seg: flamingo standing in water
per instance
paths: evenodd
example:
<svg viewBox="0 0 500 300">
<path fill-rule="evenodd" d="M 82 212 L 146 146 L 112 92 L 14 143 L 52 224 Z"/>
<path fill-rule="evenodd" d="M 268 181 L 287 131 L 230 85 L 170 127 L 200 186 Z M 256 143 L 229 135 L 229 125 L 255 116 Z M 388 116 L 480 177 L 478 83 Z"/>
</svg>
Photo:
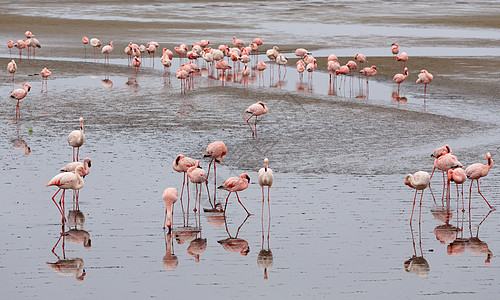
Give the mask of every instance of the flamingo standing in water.
<svg viewBox="0 0 500 300">
<path fill-rule="evenodd" d="M 165 224 L 168 228 L 168 233 L 171 233 L 172 221 L 173 206 L 174 204 L 178 199 L 178 192 L 176 188 L 171 187 L 164 190 L 162 197 L 165 202 L 166 206 L 165 217 L 163 229 L 165 229 Z"/>
<path fill-rule="evenodd" d="M 52 72 L 48 69 L 46 67 L 41 71 L 42 83 L 42 87 L 41 92 L 43 92 L 43 87 L 45 81 L 46 93 L 47 91 L 47 85 L 48 77 L 51 76 Z"/>
<path fill-rule="evenodd" d="M 109 60 L 109 55 L 113 50 L 114 49 L 113 45 L 113 41 L 112 40 L 109 44 L 109 45 L 104 46 L 101 51 L 105 56 L 104 64 L 106 67 L 106 60 L 107 62 L 107 66 L 109 66 L 110 65 Z"/>
<path fill-rule="evenodd" d="M 418 74 L 418 78 L 416 81 L 417 84 L 422 83 L 424 84 L 424 101 L 426 97 L 426 88 L 427 84 L 431 83 L 433 79 L 433 75 L 426 70 L 420 70 L 422 71 Z"/>
<path fill-rule="evenodd" d="M 263 212 L 264 204 L 264 186 L 268 186 L 268 196 L 267 201 L 268 199 L 269 216 L 270 216 L 269 195 L 271 185 L 272 186 L 274 179 L 273 173 L 272 169 L 268 168 L 268 161 L 269 161 L 266 157 L 264 160 L 264 168 L 261 168 L 258 172 L 258 182 L 262 189 L 262 210 Z"/>
<path fill-rule="evenodd" d="M 17 70 L 17 65 L 14 60 L 10 60 L 12 61 L 8 63 L 7 69 L 8 71 L 11 75 L 11 82 L 14 82 L 14 74 Z"/>
<path fill-rule="evenodd" d="M 137 82 L 137 76 L 139 69 L 139 68 L 141 64 L 141 60 L 136 56 L 134 56 L 134 58 L 132 62 L 133 68 L 134 66 L 135 74 L 135 82 Z"/>
<path fill-rule="evenodd" d="M 22 40 L 17 40 L 15 44 L 14 45 L 15 47 L 19 49 L 20 62 L 21 60 L 22 62 L 22 49 L 24 49 L 28 46 L 27 45 L 25 41 L 21 39 Z"/>
<path fill-rule="evenodd" d="M 268 107 L 267 107 L 260 101 L 248 107 L 245 111 L 245 113 L 249 113 L 252 115 L 247 119 L 246 120 L 247 124 L 249 125 L 252 131 L 252 136 L 256 136 L 254 137 L 257 138 L 257 131 L 256 127 L 257 121 L 257 117 L 261 115 L 266 114 L 268 111 Z M 250 118 L 254 117 L 255 115 L 255 132 L 252 128 L 249 122 Z"/>
<path fill-rule="evenodd" d="M 75 162 L 69 163 L 60 170 L 61 173 L 68 172 L 74 172 L 78 166 L 82 166 L 83 168 L 80 172 L 79 174 L 83 177 L 84 177 L 90 173 L 91 161 L 90 157 L 85 157 L 87 158 L 84 158 L 83 162 Z"/>
<path fill-rule="evenodd" d="M 66 220 L 65 215 L 65 207 L 64 202 L 65 190 L 68 189 L 79 190 L 84 186 L 84 182 L 81 176 L 80 177 L 80 173 L 83 169 L 83 166 L 78 166 L 74 172 L 67 172 L 61 173 L 53 177 L 48 183 L 46 187 L 54 185 L 59 188 L 57 192 L 53 195 L 52 199 L 62 216 L 62 221 L 64 224 Z M 58 205 L 54 198 L 58 194 L 61 189 L 63 189 L 63 193 L 61 197 L 62 201 L 62 208 L 61 205 L 61 199 Z"/>
<path fill-rule="evenodd" d="M 408 68 L 406 67 L 405 66 L 403 74 L 396 74 L 393 78 L 393 82 L 398 84 L 398 96 L 400 92 L 400 85 L 408 76 Z"/>
<path fill-rule="evenodd" d="M 373 76 L 377 74 L 377 71 L 376 66 L 372 66 L 370 67 L 366 67 L 359 71 L 359 73 L 365 76 L 366 76 L 367 84 L 368 84 L 369 77 Z"/>
<path fill-rule="evenodd" d="M 34 48 L 33 49 L 33 59 L 35 59 L 36 49 L 37 48 L 41 48 L 41 44 L 40 43 L 32 34 L 30 38 L 26 40 L 26 42 L 28 49 L 28 59 L 29 57 L 30 47 Z"/>
<path fill-rule="evenodd" d="M 489 152 L 486 155 L 487 163 L 486 165 L 480 163 L 476 163 L 469 166 L 465 170 L 467 178 L 471 180 L 469 199 L 469 210 L 470 212 L 471 204 L 471 199 L 472 185 L 474 181 L 475 180 L 476 180 L 478 188 L 478 192 L 482 197 L 485 201 L 491 210 L 495 209 L 493 208 L 479 190 L 479 179 L 483 177 L 487 176 L 490 169 L 493 165 L 493 161 Z"/>
<path fill-rule="evenodd" d="M 459 191 L 458 186 L 460 183 L 462 190 L 462 211 L 465 211 L 464 207 L 463 198 L 463 184 L 466 180 L 467 178 L 465 170 L 461 168 L 454 168 L 456 169 L 452 169 L 448 170 L 447 175 L 448 180 L 447 183 L 447 197 L 450 198 L 450 181 L 451 181 L 455 182 L 457 189 L 457 210 L 458 212 L 459 200 Z"/>
<path fill-rule="evenodd" d="M 238 47 L 240 48 L 245 46 L 245 44 L 242 40 L 238 39 L 237 38 L 233 36 L 233 42 L 232 42 L 234 47 Z"/>
<path fill-rule="evenodd" d="M 69 145 L 73 147 L 73 162 L 78 161 L 79 149 L 83 144 L 85 139 L 83 124 L 84 119 L 81 116 L 79 119 L 80 126 L 80 130 L 74 130 L 68 135 L 67 140 Z M 77 148 L 76 160 L 75 158 L 75 148 Z"/>
<path fill-rule="evenodd" d="M 410 220 L 410 227 L 412 223 L 412 222 L 415 204 L 417 193 L 419 190 L 423 192 L 421 192 L 420 205 L 419 219 L 419 223 L 420 225 L 421 211 L 421 207 L 422 203 L 423 193 L 425 189 L 429 185 L 430 181 L 430 176 L 427 172 L 423 171 L 419 171 L 414 174 L 408 174 L 406 175 L 404 183 L 410 187 L 415 189 L 415 194 L 413 202 L 412 212 Z"/>
<path fill-rule="evenodd" d="M 362 54 L 358 53 L 356 53 L 354 57 L 354 59 L 360 64 L 360 68 L 361 66 L 365 61 L 366 63 L 366 56 Z"/>
<path fill-rule="evenodd" d="M 101 47 L 102 46 L 102 42 L 98 39 L 96 38 L 92 38 L 91 40 L 90 38 L 90 43 L 93 48 L 94 46 L 94 60 L 96 57 L 96 49 Z M 97 54 L 97 59 L 98 57 L 98 52 Z"/>
<path fill-rule="evenodd" d="M 13 90 L 10 97 L 16 100 L 17 100 L 16 111 L 16 118 L 20 118 L 20 114 L 19 101 L 25 98 L 28 92 L 30 91 L 31 87 L 32 86 L 27 83 L 24 83 L 24 88 L 22 89 L 17 89 Z"/>
<path fill-rule="evenodd" d="M 195 165 L 195 160 L 189 157 L 187 157 L 181 154 L 179 154 L 173 163 L 172 166 L 175 171 L 184 173 L 183 174 L 183 185 L 182 185 L 180 201 L 181 201 L 181 207 L 184 215 L 184 210 L 182 200 L 184 187 L 186 182 L 186 173 L 189 168 Z M 187 185 L 187 189 L 189 189 L 189 181 L 188 179 Z"/>
<path fill-rule="evenodd" d="M 7 45 L 9 49 L 9 55 L 11 55 L 11 51 L 15 44 L 14 41 L 10 40 L 7 42 Z"/>
<path fill-rule="evenodd" d="M 82 37 L 82 41 L 84 48 L 84 53 L 86 59 L 86 46 L 89 42 L 89 41 L 88 37 L 84 36 Z"/>
<path fill-rule="evenodd" d="M 340 68 L 340 64 L 336 61 L 331 60 L 333 61 L 328 61 L 327 65 L 327 69 L 329 72 L 330 80 L 331 82 L 332 76 L 333 75 L 335 75 L 335 71 L 336 71 Z"/>
<path fill-rule="evenodd" d="M 186 173 L 188 177 L 192 183 L 196 184 L 195 206 L 194 209 L 195 213 L 197 211 L 196 204 L 198 201 L 198 209 L 200 209 L 201 205 L 201 184 L 205 182 L 206 184 L 207 182 L 207 191 L 208 189 L 208 179 L 207 181 L 208 176 L 206 172 L 199 166 L 199 160 L 195 160 L 195 165 L 189 168 Z M 188 207 L 187 209 L 189 213 L 189 197 L 188 199 Z M 189 194 L 189 189 L 188 191 L 188 196 Z M 199 185 L 199 190 L 198 187 L 198 183 Z"/>
<path fill-rule="evenodd" d="M 225 145 L 222 141 L 218 141 L 212 143 L 208 145 L 204 153 L 204 158 L 209 158 L 211 159 L 209 164 L 207 177 L 207 179 L 209 175 L 212 162 L 214 163 L 214 206 L 216 203 L 216 186 L 217 188 L 216 181 L 216 163 L 221 163 L 222 161 L 223 156 L 227 154 L 227 149 Z M 208 187 L 208 180 L 207 182 L 207 189 Z"/>
<path fill-rule="evenodd" d="M 237 192 L 240 191 L 244 190 L 247 188 L 250 181 L 250 178 L 247 173 L 243 173 L 238 177 L 231 177 L 225 180 L 218 188 L 219 189 L 223 189 L 229 192 L 228 196 L 227 196 L 224 209 L 224 214 L 226 211 L 226 209 L 229 197 L 232 192 L 235 192 L 239 203 L 240 203 L 247 213 L 249 215 L 251 215 L 245 207 L 240 200 Z"/>
</svg>

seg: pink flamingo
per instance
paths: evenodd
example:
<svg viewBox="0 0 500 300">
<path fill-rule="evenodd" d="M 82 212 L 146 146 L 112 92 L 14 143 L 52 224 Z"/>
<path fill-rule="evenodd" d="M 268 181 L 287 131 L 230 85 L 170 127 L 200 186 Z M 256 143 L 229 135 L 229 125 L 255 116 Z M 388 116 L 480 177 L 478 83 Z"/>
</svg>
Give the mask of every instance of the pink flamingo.
<svg viewBox="0 0 500 300">
<path fill-rule="evenodd" d="M 469 199 L 469 210 L 470 212 L 471 204 L 471 199 L 472 185 L 474 181 L 475 180 L 476 180 L 478 188 L 478 193 L 480 194 L 487 204 L 489 206 L 490 210 L 494 210 L 494 207 L 492 207 L 480 191 L 479 186 L 479 179 L 483 177 L 487 176 L 490 169 L 493 165 L 493 161 L 490 154 L 489 151 L 486 155 L 487 163 L 486 165 L 480 163 L 476 163 L 471 165 L 467 167 L 465 171 L 467 178 L 471 180 Z"/>
<path fill-rule="evenodd" d="M 25 41 L 21 39 L 22 40 L 17 40 L 15 44 L 14 45 L 15 47 L 19 49 L 20 62 L 21 60 L 22 62 L 22 49 L 26 48 L 27 46 L 26 42 Z"/>
<path fill-rule="evenodd" d="M 426 88 L 427 84 L 431 83 L 433 79 L 433 75 L 426 70 L 420 70 L 422 71 L 418 74 L 418 78 L 416 82 L 417 84 L 422 83 L 424 84 L 424 99 L 425 101 L 426 93 Z"/>
<path fill-rule="evenodd" d="M 25 35 L 27 39 L 32 37 L 33 36 L 32 32 L 28 30 L 28 31 L 25 32 Z"/>
<path fill-rule="evenodd" d="M 34 48 L 33 49 L 33 59 L 35 59 L 36 49 L 37 48 L 41 48 L 41 44 L 40 43 L 34 36 L 35 35 L 31 35 L 31 36 L 26 42 L 28 49 L 28 56 L 29 58 L 30 47 Z"/>
<path fill-rule="evenodd" d="M 180 199 L 181 203 L 181 207 L 184 215 L 184 210 L 182 200 L 184 187 L 186 182 L 186 173 L 189 168 L 195 165 L 195 160 L 189 157 L 187 157 L 181 154 L 179 154 L 176 159 L 173 163 L 172 166 L 175 171 L 184 173 L 183 174 L 183 183 L 181 191 L 181 197 Z M 187 189 L 189 189 L 189 180 L 187 183 Z"/>
<path fill-rule="evenodd" d="M 216 186 L 217 188 L 216 181 L 216 163 L 221 163 L 222 161 L 223 156 L 227 154 L 227 149 L 225 145 L 222 141 L 218 141 L 212 143 L 208 145 L 204 153 L 204 158 L 209 158 L 211 159 L 209 164 L 207 178 L 210 172 L 212 161 L 214 164 L 214 206 L 216 202 Z M 208 186 L 208 181 L 207 183 L 207 188 Z"/>
<path fill-rule="evenodd" d="M 351 72 L 351 71 L 356 69 L 357 67 L 357 66 L 356 62 L 355 62 L 351 60 L 345 65 L 349 68 L 350 74 Z"/>
<path fill-rule="evenodd" d="M 335 75 L 335 71 L 336 71 L 340 68 L 340 64 L 337 62 L 339 61 L 335 61 L 331 60 L 333 61 L 328 61 L 327 68 L 328 72 L 329 70 L 330 82 L 332 78 L 332 74 Z"/>
<path fill-rule="evenodd" d="M 223 60 L 218 60 L 215 66 L 215 68 L 218 70 L 222 70 L 222 80 L 224 84 L 225 75 L 225 71 L 228 69 L 231 69 L 231 67 L 229 63 L 227 61 Z"/>
<path fill-rule="evenodd" d="M 139 68 L 141 64 L 141 60 L 136 56 L 134 56 L 134 58 L 132 62 L 133 68 L 134 66 L 135 74 L 135 82 L 137 82 L 137 76 L 139 69 Z"/>
<path fill-rule="evenodd" d="M 263 44 L 263 42 L 262 38 L 258 37 L 256 38 L 255 38 L 252 42 L 259 46 Z"/>
<path fill-rule="evenodd" d="M 368 84 L 369 77 L 373 76 L 377 74 L 377 71 L 376 66 L 372 66 L 370 67 L 366 67 L 361 70 L 360 71 L 359 73 L 365 76 L 366 76 L 367 84 Z"/>
<path fill-rule="evenodd" d="M 229 197 L 232 192 L 235 192 L 239 203 L 240 203 L 247 213 L 249 215 L 251 215 L 240 200 L 237 192 L 240 191 L 244 190 L 247 188 L 250 181 L 250 178 L 247 173 L 243 173 L 238 177 L 231 177 L 225 180 L 218 188 L 218 189 L 222 189 L 228 191 L 229 191 L 229 193 L 226 199 L 224 210 L 224 214 L 226 211 L 226 209 Z"/>
<path fill-rule="evenodd" d="M 286 72 L 287 70 L 285 66 L 287 64 L 288 60 L 288 58 L 284 55 L 281 53 L 279 53 L 275 60 L 278 65 L 278 71 L 280 74 L 281 66 L 283 65 L 285 69 L 284 77 L 285 75 L 286 77 Z"/>
<path fill-rule="evenodd" d="M 125 47 L 124 52 L 128 57 L 128 67 L 130 67 L 130 64 L 132 60 L 132 42 L 128 42 L 130 43 Z"/>
<path fill-rule="evenodd" d="M 459 191 L 458 186 L 460 183 L 462 190 L 462 211 L 465 211 L 464 207 L 463 198 L 463 184 L 466 180 L 467 178 L 465 170 L 461 168 L 454 168 L 456 169 L 452 169 L 448 170 L 447 175 L 448 180 L 447 183 L 447 197 L 449 200 L 450 196 L 450 181 L 451 181 L 455 182 L 457 189 L 457 210 L 458 212 L 459 200 Z"/>
<path fill-rule="evenodd" d="M 267 66 L 263 61 L 259 61 L 257 64 L 256 68 L 258 72 L 259 76 L 259 82 L 262 77 L 262 81 L 264 85 L 264 77 L 263 72 L 267 67 Z"/>
<path fill-rule="evenodd" d="M 14 41 L 10 40 L 7 42 L 7 45 L 9 49 L 9 55 L 11 55 L 11 51 L 15 44 Z"/>
<path fill-rule="evenodd" d="M 84 36 L 82 37 L 82 41 L 84 48 L 84 53 L 86 59 L 86 46 L 89 42 L 89 41 L 88 37 Z"/>
<path fill-rule="evenodd" d="M 249 125 L 252 131 L 252 136 L 256 136 L 254 137 L 257 138 L 257 131 L 256 127 L 257 121 L 257 117 L 261 115 L 266 114 L 268 111 L 268 107 L 267 107 L 260 101 L 248 107 L 245 111 L 245 113 L 249 113 L 252 115 L 247 119 L 246 120 L 247 124 Z M 254 117 L 255 115 L 255 132 L 252 128 L 249 122 L 250 118 Z"/>
<path fill-rule="evenodd" d="M 328 62 L 333 61 L 338 61 L 338 59 L 336 55 L 335 54 L 331 54 L 327 59 Z"/>
<path fill-rule="evenodd" d="M 443 155 L 447 154 L 448 153 L 453 154 L 452 150 L 450 149 L 449 145 L 444 145 L 446 146 L 443 146 L 436 148 L 430 156 L 436 158 L 436 159 Z"/>
<path fill-rule="evenodd" d="M 96 57 L 96 49 L 101 47 L 102 46 L 102 42 L 98 39 L 97 38 L 94 38 L 90 39 L 90 41 L 91 46 L 94 48 L 94 60 Z M 97 54 L 97 59 L 98 57 L 98 52 Z"/>
<path fill-rule="evenodd" d="M 30 91 L 31 87 L 32 86 L 27 83 L 24 83 L 24 88 L 22 89 L 17 89 L 13 90 L 10 97 L 16 100 L 17 100 L 16 111 L 16 118 L 20 118 L 20 114 L 19 101 L 25 98 L 28 92 Z"/>
<path fill-rule="evenodd" d="M 396 60 L 399 61 L 401 61 L 401 67 L 405 67 L 406 61 L 408 60 L 408 56 L 406 52 L 402 52 L 399 56 L 396 56 Z"/>
<path fill-rule="evenodd" d="M 397 55 L 399 52 L 399 45 L 397 43 L 393 43 L 391 46 L 391 50 L 393 55 Z"/>
<path fill-rule="evenodd" d="M 360 65 L 366 62 L 366 56 L 362 54 L 358 53 L 356 53 L 354 57 L 354 58 Z"/>
<path fill-rule="evenodd" d="M 195 160 L 195 165 L 189 168 L 186 173 L 188 177 L 192 183 L 196 184 L 195 205 L 194 209 L 195 213 L 197 211 L 196 204 L 198 201 L 198 209 L 202 208 L 201 207 L 201 184 L 205 182 L 208 186 L 208 176 L 206 172 L 199 165 L 199 160 Z M 188 201 L 188 205 L 187 210 L 189 213 L 189 198 Z M 189 189 L 188 191 L 188 196 L 189 194 Z M 199 190 L 198 187 L 198 183 L 199 185 Z"/>
<path fill-rule="evenodd" d="M 303 48 L 299 48 L 295 50 L 295 54 L 297 57 L 301 57 L 302 58 L 307 54 L 312 54 L 310 53 L 305 49 Z"/>
<path fill-rule="evenodd" d="M 270 215 L 269 197 L 270 187 L 272 186 L 274 179 L 274 177 L 272 169 L 268 168 L 268 158 L 264 158 L 264 168 L 261 168 L 258 172 L 258 182 L 262 189 L 262 210 L 263 212 L 264 204 L 264 186 L 268 186 L 268 196 L 267 201 L 268 199 L 269 217 Z"/>
<path fill-rule="evenodd" d="M 413 217 L 414 209 L 417 193 L 420 189 L 422 191 L 421 194 L 420 202 L 419 223 L 420 225 L 421 213 L 421 208 L 423 193 L 425 189 L 429 185 L 430 181 L 430 176 L 427 172 L 423 171 L 419 171 L 414 174 L 408 174 L 406 175 L 404 183 L 410 187 L 415 189 L 415 194 L 413 202 L 412 212 L 410 220 L 410 225 L 411 227 Z"/>
<path fill-rule="evenodd" d="M 106 67 L 106 59 L 107 61 L 107 66 L 111 65 L 110 64 L 109 61 L 109 55 L 113 50 L 113 42 L 112 40 L 109 44 L 109 45 L 104 46 L 101 51 L 105 56 L 104 66 L 105 65 Z"/>
<path fill-rule="evenodd" d="M 245 46 L 245 44 L 242 40 L 238 39 L 234 36 L 233 37 L 233 42 L 232 42 L 234 47 L 240 47 L 240 48 Z"/>
<path fill-rule="evenodd" d="M 396 74 L 393 78 L 393 82 L 398 84 L 398 94 L 399 96 L 400 89 L 400 85 L 408 76 L 408 68 L 406 67 L 405 66 L 403 74 Z"/>
<path fill-rule="evenodd" d="M 53 195 L 52 199 L 62 216 L 62 221 L 64 224 L 66 220 L 65 215 L 65 207 L 64 202 L 65 190 L 68 189 L 79 190 L 84 186 L 84 182 L 82 178 L 79 173 L 83 168 L 82 166 L 78 166 L 74 172 L 67 172 L 61 173 L 53 177 L 46 186 L 46 187 L 54 185 L 59 188 L 57 192 Z M 62 201 L 62 208 L 61 205 L 61 199 L 58 205 L 54 198 L 58 194 L 61 189 L 63 189 L 63 193 L 61 197 Z"/>
<path fill-rule="evenodd" d="M 173 206 L 176 201 L 177 201 L 178 197 L 178 192 L 176 188 L 174 188 L 170 187 L 170 188 L 165 189 L 162 195 L 163 200 L 165 201 L 166 207 L 164 223 L 163 229 L 165 230 L 165 224 L 168 228 L 168 233 L 171 233 L 172 223 Z"/>
<path fill-rule="evenodd" d="M 154 54 L 156 50 L 156 48 L 155 44 L 150 42 L 150 43 L 147 44 L 147 49 L 146 49 L 148 53 L 148 54 L 152 55 L 152 64 L 154 69 Z"/>
<path fill-rule="evenodd" d="M 77 162 L 79 161 L 69 163 L 60 170 L 61 173 L 66 172 L 74 172 L 78 166 L 82 166 L 84 168 L 79 172 L 80 176 L 84 177 L 90 173 L 91 161 L 90 157 L 85 157 L 87 158 L 84 158 L 83 162 Z"/>
<path fill-rule="evenodd" d="M 17 70 L 17 65 L 14 60 L 10 60 L 12 61 L 8 63 L 7 69 L 8 71 L 11 75 L 11 81 L 13 84 L 14 80 L 14 74 Z"/>
<path fill-rule="evenodd" d="M 45 81 L 46 93 L 47 91 L 47 85 L 48 77 L 51 76 L 52 72 L 48 69 L 46 67 L 41 71 L 42 83 L 42 87 L 41 92 L 43 92 L 43 87 Z"/>
<path fill-rule="evenodd" d="M 67 140 L 69 145 L 73 147 L 73 162 L 78 161 L 79 149 L 83 144 L 85 139 L 83 124 L 84 119 L 81 116 L 79 119 L 80 126 L 80 130 L 74 130 L 68 135 Z M 75 158 L 75 148 L 77 148 L 76 160 Z"/>
</svg>

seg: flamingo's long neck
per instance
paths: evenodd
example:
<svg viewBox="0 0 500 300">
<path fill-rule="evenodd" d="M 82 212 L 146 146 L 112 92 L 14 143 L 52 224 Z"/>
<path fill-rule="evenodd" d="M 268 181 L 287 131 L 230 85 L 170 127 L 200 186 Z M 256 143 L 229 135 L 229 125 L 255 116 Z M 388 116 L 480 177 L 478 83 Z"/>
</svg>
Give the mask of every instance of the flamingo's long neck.
<svg viewBox="0 0 500 300">
<path fill-rule="evenodd" d="M 492 167 L 493 165 L 493 161 L 491 157 L 489 157 L 488 160 L 488 169 Z"/>
<path fill-rule="evenodd" d="M 409 174 L 407 175 L 406 175 L 404 183 L 406 184 L 404 185 L 407 185 L 413 188 L 414 188 L 413 184 L 412 183 L 413 179 L 413 175 Z"/>
<path fill-rule="evenodd" d="M 84 169 L 82 168 L 84 167 L 80 166 L 75 169 L 75 174 L 77 178 L 78 184 L 77 182 L 76 189 L 81 189 L 84 185 L 84 181 L 82 177 L 80 176 L 79 171 Z"/>
<path fill-rule="evenodd" d="M 269 163 L 265 162 L 265 170 L 267 173 L 268 164 Z"/>
</svg>

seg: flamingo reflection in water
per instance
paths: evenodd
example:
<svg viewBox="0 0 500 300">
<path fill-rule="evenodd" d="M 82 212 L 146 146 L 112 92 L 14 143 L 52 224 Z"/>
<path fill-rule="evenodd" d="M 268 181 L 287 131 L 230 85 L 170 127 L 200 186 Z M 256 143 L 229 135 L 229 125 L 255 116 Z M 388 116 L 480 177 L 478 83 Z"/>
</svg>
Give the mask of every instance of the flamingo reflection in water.
<svg viewBox="0 0 500 300">
<path fill-rule="evenodd" d="M 225 216 L 223 208 L 221 203 L 219 202 L 220 203 L 216 203 L 214 208 L 204 208 L 204 212 L 206 213 L 207 221 L 214 226 L 223 226 L 225 223 L 226 216 Z"/>
<path fill-rule="evenodd" d="M 166 248 L 166 253 L 162 260 L 164 268 L 168 270 L 172 270 L 177 268 L 178 264 L 178 257 L 174 254 L 174 250 L 173 245 L 171 232 L 167 234 L 164 230 L 164 236 Z"/>
<path fill-rule="evenodd" d="M 421 228 L 419 224 L 419 252 L 417 255 L 417 250 L 412 226 L 410 223 L 410 227 L 412 238 L 414 253 L 411 258 L 410 258 L 404 262 L 404 267 L 406 272 L 415 274 L 419 277 L 427 277 L 430 271 L 429 265 L 427 261 L 423 256 L 421 237 Z"/>
<path fill-rule="evenodd" d="M 19 131 L 19 127 L 16 123 L 17 137 L 11 140 L 13 148 L 20 150 L 24 150 L 24 154 L 28 156 L 31 152 L 31 148 L 28 146 L 26 141 L 20 137 Z"/>
<path fill-rule="evenodd" d="M 201 228 L 199 232 L 200 236 L 191 241 L 190 244 L 187 249 L 187 253 L 195 258 L 195 263 L 199 263 L 200 259 L 200 255 L 204 252 L 205 252 L 207 245 L 207 239 L 202 237 L 201 232 L 202 234 Z"/>
<path fill-rule="evenodd" d="M 67 219 L 67 223 L 68 227 L 72 228 L 76 228 L 83 229 L 84 227 L 85 219 L 85 215 L 79 210 L 69 210 Z"/>
<path fill-rule="evenodd" d="M 257 260 L 258 267 L 264 271 L 264 280 L 268 280 L 268 275 L 267 270 L 273 266 L 273 254 L 270 248 L 270 220 L 271 222 L 270 208 L 269 210 L 267 232 L 267 248 L 265 248 L 265 242 L 264 234 L 265 236 L 264 223 L 264 218 L 263 220 L 264 210 L 262 206 L 261 230 L 262 234 L 261 249 L 258 253 Z"/>
<path fill-rule="evenodd" d="M 469 213 L 469 224 L 470 238 L 458 238 L 447 246 L 447 251 L 448 255 L 453 255 L 458 256 L 463 254 L 467 250 L 471 253 L 475 255 L 482 255 L 486 254 L 485 265 L 490 265 L 493 254 L 489 248 L 487 243 L 479 239 L 479 229 L 482 224 L 494 210 L 490 210 L 485 216 L 482 221 L 478 225 L 475 237 L 472 233 L 471 217 Z"/>
<path fill-rule="evenodd" d="M 59 237 L 51 252 L 56 256 L 58 260 L 54 263 L 46 262 L 49 267 L 57 273 L 64 276 L 74 276 L 77 281 L 83 281 L 86 274 L 85 269 L 83 269 L 84 263 L 83 259 L 79 258 L 67 259 L 65 255 L 65 240 L 66 236 L 62 231 Z M 62 254 L 63 258 L 62 259 L 56 254 L 55 250 L 58 245 L 61 241 L 62 239 Z"/>
<path fill-rule="evenodd" d="M 235 237 L 232 237 L 228 229 L 227 222 L 225 222 L 227 232 L 229 237 L 225 239 L 217 241 L 220 245 L 221 244 L 224 249 L 230 252 L 239 253 L 243 256 L 247 256 L 250 251 L 250 248 L 247 241 L 238 237 L 239 232 L 242 227 L 248 219 L 250 215 L 247 215 L 247 216 L 238 228 Z"/>
</svg>

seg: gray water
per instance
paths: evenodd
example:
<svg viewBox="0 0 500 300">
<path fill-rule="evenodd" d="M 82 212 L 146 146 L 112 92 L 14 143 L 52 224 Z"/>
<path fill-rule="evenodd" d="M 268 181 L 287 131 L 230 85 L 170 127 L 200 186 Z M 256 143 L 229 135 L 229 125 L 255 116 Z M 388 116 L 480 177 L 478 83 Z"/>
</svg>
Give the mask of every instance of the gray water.
<svg viewBox="0 0 500 300">
<path fill-rule="evenodd" d="M 497 108 L 477 99 L 456 98 L 433 92 L 424 106 L 421 92 L 406 90 L 407 103 L 393 102 L 390 97 L 395 87 L 383 82 L 370 80 L 368 97 L 355 99 L 360 82 L 353 80 L 353 91 L 342 88 L 338 96 L 328 94 L 328 74 L 314 74 L 312 94 L 296 90 L 301 82 L 292 68 L 278 89 L 267 74 L 262 88 L 257 81 L 246 86 L 231 81 L 225 86 L 218 80 L 207 79 L 205 74 L 196 78 L 194 90 L 182 91 L 175 77 L 164 77 L 157 59 L 157 71 L 148 71 L 147 58 L 135 84 L 132 70 L 114 68 L 112 72 L 84 67 L 76 75 L 49 79 L 48 93 L 40 93 L 39 78 L 32 80 L 32 90 L 21 104 L 21 119 L 15 119 L 15 102 L 6 98 L 0 102 L 0 156 L 2 164 L 0 178 L 3 203 L 0 218 L 2 245 L 0 249 L 1 290 L 11 299 L 46 298 L 62 295 L 77 299 L 119 297 L 127 299 L 173 297 L 273 298 L 381 298 L 410 298 L 426 296 L 487 298 L 499 290 L 496 283 L 499 223 L 496 210 L 489 215 L 486 205 L 477 193 L 473 194 L 471 214 L 456 211 L 455 193 L 452 188 L 450 224 L 463 229 L 455 236 L 467 239 L 477 235 L 493 254 L 489 265 L 484 264 L 488 255 L 473 253 L 470 246 L 460 255 L 448 255 L 449 240 L 441 244 L 433 230 L 443 224 L 441 215 L 434 212 L 443 205 L 440 173 L 432 180 L 435 202 L 428 189 L 423 193 L 421 243 L 419 239 L 418 215 L 414 217 L 412 237 L 409 221 L 414 191 L 403 185 L 404 174 L 421 170 L 432 171 L 432 160 L 429 155 L 435 147 L 449 143 L 464 166 L 485 161 L 484 152 L 498 153 Z M 227 210 L 227 231 L 221 214 L 193 213 L 184 221 L 178 201 L 174 212 L 173 250 L 178 259 L 178 266 L 172 270 L 165 268 L 163 260 L 167 250 L 162 225 L 165 207 L 160 195 L 166 187 L 182 188 L 182 175 L 172 171 L 171 164 L 179 153 L 201 159 L 203 167 L 208 169 L 208 161 L 201 158 L 206 145 L 217 140 L 225 141 L 229 152 L 217 169 L 217 183 L 247 171 L 252 179 L 248 189 L 239 193 L 241 200 L 252 214 L 248 219 L 232 193 Z M 92 157 L 92 167 L 80 195 L 80 210 L 86 218 L 82 228 L 90 234 L 92 246 L 88 249 L 68 241 L 52 250 L 61 233 L 60 215 L 51 200 L 57 188 L 44 186 L 73 157 L 65 139 L 71 130 L 77 129 L 79 116 L 85 117 L 86 140 L 79 157 Z M 256 174 L 266 156 L 276 176 L 270 195 L 271 215 L 267 216 L 267 205 L 261 220 L 261 191 Z M 83 259 L 86 276 L 82 282 L 55 272 L 45 263 L 58 261 L 58 257 Z M 259 139 L 254 139 L 245 121 L 244 109 L 260 99 L 271 109 L 258 123 Z M 179 239 L 185 224 L 200 230 L 208 245 L 197 263 L 187 250 L 192 238 Z M 481 180 L 481 189 L 492 205 L 498 206 L 497 173 L 494 166 L 488 176 Z M 250 252 L 246 256 L 227 251 L 217 242 L 236 235 L 239 226 L 238 238 L 248 241 Z M 430 271 L 418 274 L 405 271 L 404 263 L 416 253 L 427 260 Z M 268 281 L 256 261 L 263 242 L 273 253 L 273 265 L 268 269 Z M 99 18 L 126 19 L 132 8 L 117 4 L 111 15 L 97 14 Z M 495 2 L 462 3 L 463 10 L 495 8 Z M 296 1 L 289 8 L 327 7 L 329 3 Z M 31 149 L 31 155 L 13 147 L 15 139 L 23 139 Z M 70 13 L 73 4 L 66 4 L 56 11 L 50 5 L 45 12 Z M 416 13 L 428 11 L 430 4 L 411 4 Z M 12 87 L 8 81 L 0 87 L 0 94 L 8 95 Z M 153 17 L 160 18 L 159 5 L 149 9 Z M 253 36 L 265 26 L 261 24 L 247 31 Z M 224 201 L 228 192 L 218 191 L 217 201 Z M 360 2 L 360 13 L 367 12 L 369 3 Z M 209 207 L 207 194 L 204 188 L 202 207 Z M 72 209 L 71 193 L 67 193 L 66 207 Z M 105 78 L 114 83 L 111 89 L 102 85 Z M 126 61 L 118 58 L 111 63 L 125 65 Z M 287 21 L 283 12 L 279 27 Z M 498 39 L 493 32 L 483 37 Z M 41 14 L 45 11 L 32 10 L 29 14 Z M 444 137 L 440 128 L 448 129 Z M 376 7 L 386 7 L 378 1 Z"/>
</svg>

